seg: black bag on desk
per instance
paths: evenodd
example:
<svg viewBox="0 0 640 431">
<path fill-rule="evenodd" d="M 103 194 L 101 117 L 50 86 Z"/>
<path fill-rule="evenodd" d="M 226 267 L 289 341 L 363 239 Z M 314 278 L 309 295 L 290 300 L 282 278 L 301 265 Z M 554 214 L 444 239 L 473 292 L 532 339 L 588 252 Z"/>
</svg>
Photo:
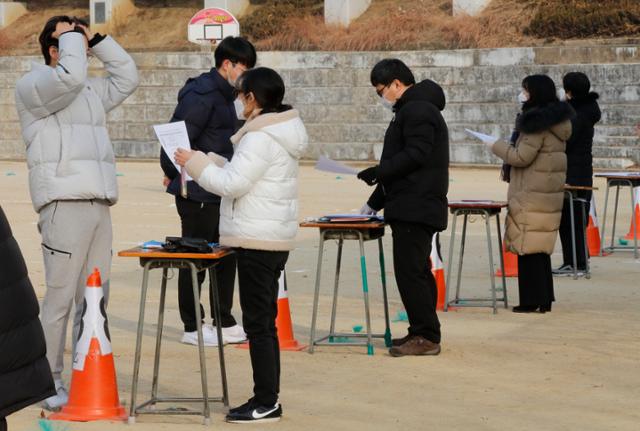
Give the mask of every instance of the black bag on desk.
<svg viewBox="0 0 640 431">
<path fill-rule="evenodd" d="M 166 237 L 165 242 L 163 245 L 164 250 L 168 252 L 181 253 L 209 253 L 213 251 L 212 247 L 208 243 L 205 239 L 198 238 L 178 237 Z"/>
</svg>

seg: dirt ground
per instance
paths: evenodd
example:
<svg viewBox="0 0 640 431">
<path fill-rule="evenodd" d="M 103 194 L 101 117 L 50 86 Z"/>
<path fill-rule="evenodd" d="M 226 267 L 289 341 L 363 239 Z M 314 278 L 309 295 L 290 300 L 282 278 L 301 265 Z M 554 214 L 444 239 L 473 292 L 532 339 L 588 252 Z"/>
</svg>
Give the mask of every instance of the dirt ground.
<svg viewBox="0 0 640 431">
<path fill-rule="evenodd" d="M 557 301 L 551 314 L 519 315 L 501 308 L 496 316 L 488 308 L 459 310 L 440 314 L 443 334 L 443 352 L 437 357 L 391 358 L 378 339 L 374 356 L 367 356 L 364 347 L 321 347 L 312 355 L 305 352 L 283 352 L 281 396 L 285 418 L 278 424 L 259 428 L 286 430 L 409 430 L 438 429 L 461 430 L 638 430 L 640 422 L 640 325 L 637 312 L 640 308 L 640 263 L 628 252 L 619 252 L 605 258 L 593 258 L 593 279 L 556 278 Z M 178 217 L 171 198 L 161 190 L 161 172 L 156 163 L 119 163 L 121 200 L 113 209 L 114 252 L 145 241 L 179 233 Z M 121 400 L 129 405 L 132 365 L 142 272 L 136 260 L 114 257 L 109 314 Z M 25 162 L 0 162 L 0 200 L 28 263 L 30 275 L 40 299 L 44 294 L 42 259 L 35 215 L 29 196 Z M 164 396 L 195 396 L 199 389 L 199 371 L 195 347 L 179 344 L 182 329 L 177 309 L 176 284 L 170 284 L 159 389 Z M 367 197 L 368 188 L 352 177 L 343 178 L 304 167 L 301 171 L 301 217 L 356 210 Z M 301 230 L 299 248 L 292 252 L 288 266 L 289 291 L 296 338 L 305 345 L 308 341 L 317 251 L 317 231 Z M 344 267 L 338 312 L 338 330 L 365 324 L 355 244 L 348 244 L 343 259 Z M 484 226 L 477 217 L 471 225 L 464 270 L 463 293 L 470 296 L 487 295 L 489 288 Z M 502 199 L 506 191 L 495 169 L 452 169 L 450 198 Z M 248 351 L 226 347 L 231 405 L 241 404 L 250 396 L 252 385 Z M 143 345 L 142 395 L 149 395 L 152 347 L 157 313 L 159 274 L 153 275 Z M 200 417 L 140 416 L 133 428 L 141 431 L 202 429 Z M 373 326 L 379 332 L 383 327 L 383 311 L 374 244 L 367 244 L 371 282 Z M 327 331 L 335 245 L 329 245 L 322 287 L 320 328 Z M 11 430 L 36 431 L 40 408 L 32 406 L 8 418 Z M 124 423 L 62 424 L 60 429 L 75 431 L 129 429 Z M 211 391 L 219 394 L 218 353 L 210 347 L 207 351 Z M 234 426 L 223 423 L 223 407 L 215 403 L 211 429 L 230 429 Z M 394 318 L 402 308 L 394 282 L 390 282 L 390 312 Z M 619 234 L 628 232 L 630 209 L 624 193 Z M 510 304 L 518 304 L 516 279 L 507 280 Z M 393 280 L 390 237 L 386 237 L 387 277 Z M 403 336 L 407 322 L 392 322 L 393 336 Z M 598 179 L 598 210 L 603 208 L 603 183 Z M 449 242 L 449 232 L 442 235 L 443 253 L 446 259 Z M 558 253 L 553 255 L 554 265 L 560 263 Z M 234 306 L 234 314 L 240 318 L 239 305 Z"/>
</svg>

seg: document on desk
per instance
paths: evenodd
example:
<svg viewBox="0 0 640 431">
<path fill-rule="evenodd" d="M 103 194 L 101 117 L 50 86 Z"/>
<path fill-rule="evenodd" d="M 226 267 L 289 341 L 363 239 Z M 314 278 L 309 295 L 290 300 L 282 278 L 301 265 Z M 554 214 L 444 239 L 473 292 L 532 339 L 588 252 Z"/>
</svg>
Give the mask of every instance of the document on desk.
<svg viewBox="0 0 640 431">
<path fill-rule="evenodd" d="M 157 125 L 153 126 L 154 130 L 163 149 L 167 155 L 171 160 L 178 171 L 181 172 L 181 167 L 174 161 L 174 153 L 179 149 L 191 150 L 191 148 L 185 122 L 183 121 Z M 193 179 L 187 175 L 185 170 L 186 181 L 190 181 Z"/>
<path fill-rule="evenodd" d="M 499 139 L 500 138 L 496 137 L 467 129 L 465 127 L 465 132 L 466 132 L 470 135 L 480 140 L 484 143 L 494 143 L 498 141 Z"/>
<path fill-rule="evenodd" d="M 328 158 L 324 156 L 320 156 L 315 166 L 315 169 L 322 171 L 341 174 L 352 175 L 356 175 L 358 172 L 358 170 Z"/>
</svg>

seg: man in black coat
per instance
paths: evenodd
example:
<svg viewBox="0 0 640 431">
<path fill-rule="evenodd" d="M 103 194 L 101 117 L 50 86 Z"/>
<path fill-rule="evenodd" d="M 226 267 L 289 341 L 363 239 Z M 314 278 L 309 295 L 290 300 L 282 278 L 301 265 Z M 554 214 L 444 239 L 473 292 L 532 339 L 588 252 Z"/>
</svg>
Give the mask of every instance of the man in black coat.
<svg viewBox="0 0 640 431">
<path fill-rule="evenodd" d="M 213 152 L 230 160 L 233 154 L 233 148 L 230 138 L 240 127 L 234 103 L 236 98 L 234 86 L 237 79 L 244 71 L 255 66 L 257 57 L 254 46 L 243 37 L 226 37 L 215 49 L 215 68 L 195 78 L 189 79 L 179 93 L 178 104 L 170 122 L 185 121 L 192 149 L 206 153 Z M 180 174 L 163 150 L 161 156 L 161 165 L 166 177 L 167 192 L 175 196 L 177 210 L 180 217 L 183 237 L 203 238 L 210 242 L 219 242 L 219 225 L 220 197 L 204 190 L 194 181 L 187 182 L 187 198 L 180 195 Z M 231 313 L 233 298 L 236 264 L 233 255 L 222 260 L 216 271 L 220 291 L 221 313 L 221 323 L 224 341 L 233 343 L 244 342 L 246 338 L 243 328 L 237 324 Z M 179 272 L 179 309 L 185 332 L 181 342 L 196 345 L 197 341 L 194 298 L 190 271 L 186 269 Z M 204 345 L 215 346 L 218 342 L 216 333 L 210 325 L 203 325 Z M 204 279 L 204 272 L 201 272 L 198 281 L 200 286 Z M 204 317 L 204 310 L 201 305 L 201 312 Z M 210 291 L 211 303 L 213 297 Z"/>
<path fill-rule="evenodd" d="M 597 102 L 599 95 L 591 91 L 591 84 L 589 79 L 583 72 L 570 72 L 563 77 L 563 85 L 568 103 L 576 110 L 576 115 L 572 120 L 572 135 L 566 144 L 567 164 L 567 175 L 566 184 L 574 186 L 582 186 L 593 187 L 593 163 L 592 150 L 595 126 L 601 120 L 601 111 Z M 577 197 L 586 202 L 576 202 L 574 206 L 575 235 L 576 247 L 576 262 L 579 271 L 585 271 L 588 258 L 584 243 L 585 227 L 588 222 L 588 217 L 592 195 L 592 191 L 577 191 Z M 571 229 L 571 214 L 569 200 L 565 198 L 559 232 L 563 253 L 563 264 L 553 272 L 558 275 L 567 275 L 573 273 L 573 249 Z M 587 219 L 583 219 L 583 211 L 587 215 Z"/>
<path fill-rule="evenodd" d="M 448 129 L 441 112 L 445 106 L 445 96 L 441 87 L 431 80 L 426 80 L 416 84 L 413 74 L 405 64 L 396 59 L 386 59 L 378 63 L 371 72 L 371 82 L 383 104 L 394 112 L 394 116 L 386 132 L 380 163 L 359 173 L 358 177 L 370 185 L 377 185 L 375 190 L 361 212 L 372 214 L 384 208 L 385 221 L 391 226 L 393 237 L 394 267 L 397 285 L 409 319 L 408 335 L 400 339 L 395 339 L 389 353 L 393 356 L 416 355 L 437 355 L 440 351 L 440 324 L 436 313 L 437 285 L 431 271 L 430 257 L 433 235 L 446 229 L 448 220 L 447 196 L 448 188 L 449 144 Z"/>
<path fill-rule="evenodd" d="M 38 316 L 39 312 L 38 300 L 28 277 L 27 268 L 19 247 L 13 236 L 7 218 L 0 207 L 0 431 L 6 431 L 6 417 L 10 414 L 52 396 L 56 395 L 52 374 L 46 356 L 46 347 L 43 330 Z"/>
</svg>

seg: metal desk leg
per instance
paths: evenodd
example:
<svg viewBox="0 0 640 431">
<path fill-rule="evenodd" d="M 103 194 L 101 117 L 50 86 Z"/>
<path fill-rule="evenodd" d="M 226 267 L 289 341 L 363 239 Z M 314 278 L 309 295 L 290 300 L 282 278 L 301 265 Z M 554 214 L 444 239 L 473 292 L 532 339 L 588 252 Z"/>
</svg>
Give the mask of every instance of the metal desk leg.
<svg viewBox="0 0 640 431">
<path fill-rule="evenodd" d="M 633 184 L 630 180 L 629 184 L 631 195 L 631 203 L 632 225 L 632 231 L 634 239 L 634 258 L 637 259 L 638 257 L 638 244 L 637 225 L 638 221 L 636 218 L 634 189 Z"/>
<path fill-rule="evenodd" d="M 162 275 L 161 288 L 159 306 L 158 320 L 156 338 L 156 342 L 153 373 L 151 397 L 152 400 L 157 399 L 159 373 L 159 369 L 161 350 L 161 343 L 162 339 L 165 305 L 168 269 L 163 267 Z"/>
<path fill-rule="evenodd" d="M 615 246 L 615 234 L 617 218 L 617 214 L 619 201 L 619 194 L 620 186 L 616 184 L 616 193 L 614 210 L 613 223 L 613 228 L 611 240 L 611 248 L 613 249 Z"/>
<path fill-rule="evenodd" d="M 364 300 L 365 306 L 365 313 L 367 333 L 367 355 L 374 355 L 374 349 L 372 341 L 372 336 L 369 299 L 368 288 L 368 284 L 366 264 L 365 254 L 364 249 L 364 241 L 363 237 L 362 232 L 358 231 L 360 250 L 360 256 L 362 277 L 363 291 Z"/>
<path fill-rule="evenodd" d="M 330 328 L 329 337 L 330 342 L 334 341 L 333 339 L 333 335 L 335 332 L 335 324 L 337 309 L 338 294 L 341 265 L 342 254 L 344 241 L 342 237 L 339 240 L 338 246 L 336 268 L 334 287 L 332 308 Z"/>
<path fill-rule="evenodd" d="M 130 424 L 135 424 L 136 408 L 136 399 L 141 357 L 141 348 L 144 324 L 144 318 L 148 285 L 149 273 L 152 261 L 149 261 L 144 264 L 143 278 L 141 290 L 139 314 L 136 341 L 136 348 L 134 358 L 134 365 L 132 378 L 131 401 L 128 422 Z"/>
<path fill-rule="evenodd" d="M 495 277 L 494 273 L 495 271 L 493 259 L 490 220 L 491 217 L 489 212 L 485 210 L 485 220 L 489 258 L 489 272 L 491 283 L 491 288 L 493 309 L 493 313 L 497 315 L 497 301 L 496 288 Z"/>
<path fill-rule="evenodd" d="M 198 272 L 194 263 L 190 261 L 185 261 L 188 265 L 191 271 L 192 284 L 193 290 L 195 309 L 195 314 L 198 338 L 198 344 L 201 376 L 201 380 L 204 408 L 203 412 L 204 420 L 204 425 L 210 425 L 210 410 L 208 392 L 205 352 L 204 349 L 204 342 L 202 330 L 202 319 L 200 307 L 200 299 L 198 281 Z M 217 343 L 223 343 L 220 338 Z M 221 321 L 217 321 L 218 327 Z"/>
<path fill-rule="evenodd" d="M 453 215 L 451 234 L 449 246 L 449 255 L 447 265 L 447 269 L 445 291 L 445 298 L 444 311 L 447 312 L 449 305 L 449 300 L 450 280 L 452 267 L 452 263 L 454 251 L 456 230 L 457 214 L 455 211 Z"/>
<path fill-rule="evenodd" d="M 388 348 L 392 347 L 392 337 L 390 329 L 390 322 L 388 302 L 387 289 L 385 263 L 384 252 L 382 238 L 378 238 L 379 252 L 379 256 L 383 296 L 385 319 L 385 335 L 384 333 L 385 346 Z"/>
<path fill-rule="evenodd" d="M 222 389 L 223 391 L 222 400 L 225 407 L 229 406 L 228 386 L 227 381 L 226 368 L 224 352 L 224 342 L 222 332 L 222 324 L 219 293 L 216 270 L 215 271 L 217 265 L 209 269 L 209 275 L 210 291 L 213 293 L 214 305 L 213 313 L 216 324 L 216 333 L 219 341 L 218 345 L 218 349 L 220 368 Z"/>
<path fill-rule="evenodd" d="M 311 326 L 310 331 L 309 353 L 312 354 L 314 351 L 315 336 L 316 328 L 317 317 L 321 276 L 322 270 L 323 257 L 324 245 L 324 232 L 320 232 L 319 246 L 317 268 L 315 288 L 314 297 Z"/>
<path fill-rule="evenodd" d="M 458 268 L 456 289 L 455 298 L 455 303 L 459 302 L 460 296 L 461 276 L 462 272 L 463 260 L 466 238 L 466 233 L 468 218 L 468 214 L 465 212 L 463 220 L 463 226 L 461 242 L 461 246 L 459 260 L 459 264 Z"/>
<path fill-rule="evenodd" d="M 606 219 L 607 215 L 608 201 L 610 187 L 610 183 L 607 179 L 607 185 L 605 195 L 605 202 L 603 215 L 603 219 L 601 235 L 601 240 L 600 245 L 601 243 L 600 252 L 600 257 L 604 256 L 605 243 Z"/>
<path fill-rule="evenodd" d="M 573 193 L 569 192 L 565 192 L 569 194 L 570 211 L 571 233 L 572 246 L 573 272 L 573 277 L 575 281 L 578 277 L 577 266 L 577 255 L 576 244 L 575 227 L 574 206 Z"/>
<path fill-rule="evenodd" d="M 508 308 L 508 297 L 507 293 L 505 272 L 504 263 L 504 256 L 502 251 L 503 249 L 501 228 L 500 221 L 500 215 L 499 212 L 496 216 L 496 220 L 498 241 L 498 247 L 500 259 L 501 275 L 503 292 L 504 306 L 506 308 Z"/>
</svg>

